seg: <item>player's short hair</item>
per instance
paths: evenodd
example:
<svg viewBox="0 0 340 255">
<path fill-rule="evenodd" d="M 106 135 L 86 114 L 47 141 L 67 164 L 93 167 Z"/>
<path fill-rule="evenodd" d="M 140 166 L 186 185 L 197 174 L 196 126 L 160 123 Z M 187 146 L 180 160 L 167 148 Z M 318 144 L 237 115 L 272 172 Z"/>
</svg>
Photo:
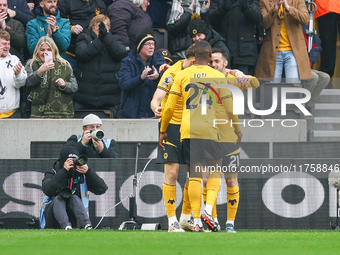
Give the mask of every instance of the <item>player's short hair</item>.
<svg viewBox="0 0 340 255">
<path fill-rule="evenodd" d="M 226 51 L 220 48 L 218 48 L 214 47 L 213 49 L 212 47 L 212 53 L 221 53 L 222 57 L 226 60 L 228 60 L 228 55 Z"/>
<path fill-rule="evenodd" d="M 188 59 L 195 56 L 194 54 L 195 48 L 195 44 L 191 44 L 193 45 L 190 45 L 186 51 L 185 55 L 186 59 Z"/>
<path fill-rule="evenodd" d="M 7 41 L 10 41 L 10 34 L 6 31 L 4 29 L 0 29 L 0 38 L 1 38 Z"/>
<path fill-rule="evenodd" d="M 211 46 L 208 42 L 203 40 L 204 41 L 200 41 L 195 44 L 195 49 L 194 53 L 196 61 L 197 60 L 205 60 L 211 57 L 211 55 L 212 51 Z"/>
</svg>

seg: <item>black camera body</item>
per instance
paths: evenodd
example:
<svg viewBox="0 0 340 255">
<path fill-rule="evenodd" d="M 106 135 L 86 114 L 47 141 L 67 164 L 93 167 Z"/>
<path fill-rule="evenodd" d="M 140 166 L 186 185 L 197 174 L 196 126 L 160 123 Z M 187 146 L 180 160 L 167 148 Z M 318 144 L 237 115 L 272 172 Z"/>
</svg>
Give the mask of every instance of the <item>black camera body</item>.
<svg viewBox="0 0 340 255">
<path fill-rule="evenodd" d="M 85 155 L 81 155 L 78 157 L 76 156 L 72 158 L 74 166 L 75 167 L 72 167 L 69 171 L 73 176 L 76 172 L 76 167 L 77 165 L 81 166 L 86 164 L 88 160 L 88 157 Z"/>
<path fill-rule="evenodd" d="M 75 188 L 71 190 L 69 187 L 66 187 L 62 188 L 59 192 L 60 196 L 64 198 L 65 199 L 69 199 L 71 195 L 75 193 L 76 189 Z"/>
<path fill-rule="evenodd" d="M 86 164 L 88 160 L 88 157 L 85 155 L 80 155 L 79 157 L 77 156 L 72 157 L 73 162 L 74 166 L 70 169 L 69 168 L 69 173 L 73 176 L 77 173 L 76 168 L 77 165 L 81 166 Z M 71 188 L 67 186 L 59 190 L 59 194 L 65 199 L 69 199 L 71 195 L 72 195 L 76 192 L 76 188 L 70 189 Z M 82 176 L 81 175 L 81 180 L 83 180 Z"/>
</svg>

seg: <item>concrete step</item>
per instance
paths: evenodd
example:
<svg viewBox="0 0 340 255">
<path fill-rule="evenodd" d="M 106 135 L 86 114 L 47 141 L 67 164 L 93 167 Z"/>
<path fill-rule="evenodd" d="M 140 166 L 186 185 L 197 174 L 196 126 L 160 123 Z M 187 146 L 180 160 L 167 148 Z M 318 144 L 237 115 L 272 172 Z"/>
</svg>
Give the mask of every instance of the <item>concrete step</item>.
<svg viewBox="0 0 340 255">
<path fill-rule="evenodd" d="M 319 103 L 339 103 L 340 101 L 340 89 L 324 89 L 316 99 L 316 102 Z"/>
<path fill-rule="evenodd" d="M 316 130 L 311 130 L 309 133 L 309 141 L 340 141 L 340 131 Z"/>
<path fill-rule="evenodd" d="M 313 116 L 316 117 L 340 117 L 340 103 L 316 103 L 313 110 L 312 111 Z"/>
<path fill-rule="evenodd" d="M 324 130 L 333 131 L 340 130 L 340 118 L 332 117 L 313 117 L 315 118 L 310 117 L 305 119 L 307 120 L 307 129 L 310 130 Z"/>
</svg>

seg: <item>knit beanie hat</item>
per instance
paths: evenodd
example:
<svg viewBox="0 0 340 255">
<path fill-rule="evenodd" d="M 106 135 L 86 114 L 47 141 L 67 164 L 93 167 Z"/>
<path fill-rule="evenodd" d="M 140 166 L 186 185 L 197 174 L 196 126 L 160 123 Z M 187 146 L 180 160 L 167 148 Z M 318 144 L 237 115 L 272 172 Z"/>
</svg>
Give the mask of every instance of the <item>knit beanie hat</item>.
<svg viewBox="0 0 340 255">
<path fill-rule="evenodd" d="M 79 157 L 79 152 L 77 148 L 72 146 L 68 146 L 61 150 L 60 155 L 59 162 L 60 160 L 60 166 L 63 166 L 64 162 L 69 158 L 74 158 Z"/>
<path fill-rule="evenodd" d="M 156 43 L 154 38 L 151 34 L 145 33 L 141 33 L 143 34 L 138 35 L 135 42 L 137 52 L 141 52 L 140 51 L 143 46 L 147 41 L 152 40 Z"/>
<path fill-rule="evenodd" d="M 192 37 L 196 35 L 197 34 L 202 33 L 206 35 L 208 35 L 209 31 L 209 29 L 205 21 L 201 19 L 192 19 L 189 24 L 189 28 L 190 36 Z"/>
<path fill-rule="evenodd" d="M 85 127 L 83 126 L 98 124 L 102 124 L 102 121 L 101 120 L 97 115 L 93 114 L 87 114 L 89 115 L 85 116 L 82 122 L 82 126 Z"/>
</svg>

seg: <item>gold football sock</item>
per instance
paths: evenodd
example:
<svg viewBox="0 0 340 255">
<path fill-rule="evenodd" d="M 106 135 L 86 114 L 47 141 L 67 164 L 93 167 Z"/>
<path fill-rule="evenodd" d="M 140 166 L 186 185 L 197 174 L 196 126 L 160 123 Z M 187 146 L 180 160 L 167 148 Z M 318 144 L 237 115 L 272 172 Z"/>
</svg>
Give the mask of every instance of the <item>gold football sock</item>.
<svg viewBox="0 0 340 255">
<path fill-rule="evenodd" d="M 191 214 L 191 209 L 189 197 L 188 190 L 189 183 L 189 179 L 187 179 L 187 180 L 184 187 L 183 194 L 183 201 L 182 210 L 182 214 Z"/>
<path fill-rule="evenodd" d="M 200 218 L 201 199 L 201 178 L 189 178 L 188 194 L 189 194 L 190 203 L 194 218 Z"/>
<path fill-rule="evenodd" d="M 234 221 L 236 216 L 239 203 L 239 186 L 237 185 L 233 187 L 227 187 L 227 220 L 229 220 Z"/>
<path fill-rule="evenodd" d="M 212 213 L 212 217 L 215 219 L 219 216 L 217 214 L 217 210 L 216 201 L 213 207 Z"/>
<path fill-rule="evenodd" d="M 206 205 L 209 205 L 214 206 L 216 203 L 216 199 L 219 191 L 221 180 L 221 172 L 212 172 L 214 173 L 210 173 L 207 183 L 207 198 Z"/>
<path fill-rule="evenodd" d="M 176 197 L 176 185 L 168 185 L 164 183 L 163 184 L 163 196 L 167 213 L 167 217 L 169 218 L 175 216 L 176 216 L 176 209 L 175 205 Z"/>
<path fill-rule="evenodd" d="M 207 188 L 203 186 L 202 191 L 203 200 L 204 204 L 206 204 L 207 192 Z"/>
</svg>

